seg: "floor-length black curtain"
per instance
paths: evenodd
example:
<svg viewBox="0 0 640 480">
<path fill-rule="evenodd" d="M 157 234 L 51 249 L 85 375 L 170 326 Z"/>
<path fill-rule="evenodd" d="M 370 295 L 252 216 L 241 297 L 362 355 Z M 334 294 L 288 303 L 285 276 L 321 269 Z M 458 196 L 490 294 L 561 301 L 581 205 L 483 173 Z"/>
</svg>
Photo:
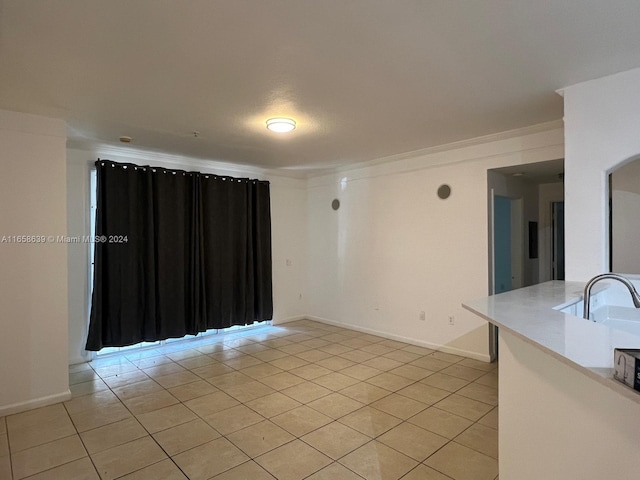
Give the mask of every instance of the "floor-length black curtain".
<svg viewBox="0 0 640 480">
<path fill-rule="evenodd" d="M 98 160 L 97 165 L 97 203 L 93 293 L 87 350 L 99 350 L 106 346 L 124 346 L 146 341 L 154 341 L 194 334 L 208 329 L 250 324 L 272 318 L 271 241 L 269 182 L 243 179 Z"/>
</svg>

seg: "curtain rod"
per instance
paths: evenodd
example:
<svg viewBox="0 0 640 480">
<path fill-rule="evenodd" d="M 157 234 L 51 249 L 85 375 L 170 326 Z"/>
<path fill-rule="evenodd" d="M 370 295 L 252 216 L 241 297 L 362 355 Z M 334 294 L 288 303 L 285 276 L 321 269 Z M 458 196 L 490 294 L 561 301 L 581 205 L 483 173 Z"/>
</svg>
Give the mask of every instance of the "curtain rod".
<svg viewBox="0 0 640 480">
<path fill-rule="evenodd" d="M 228 179 L 239 182 L 244 181 L 249 182 L 270 184 L 268 180 L 253 179 L 246 177 L 236 177 L 225 175 L 221 175 L 196 171 L 191 171 L 146 165 L 139 165 L 127 162 L 116 162 L 111 160 L 98 158 L 94 165 L 103 164 L 108 164 L 113 167 L 118 166 L 124 168 L 131 167 L 135 169 L 141 169 L 144 171 L 149 168 L 152 172 L 160 171 L 164 173 L 170 173 L 175 174 L 179 173 L 192 175 L 203 176 L 207 178 L 211 177 L 224 180 Z"/>
</svg>

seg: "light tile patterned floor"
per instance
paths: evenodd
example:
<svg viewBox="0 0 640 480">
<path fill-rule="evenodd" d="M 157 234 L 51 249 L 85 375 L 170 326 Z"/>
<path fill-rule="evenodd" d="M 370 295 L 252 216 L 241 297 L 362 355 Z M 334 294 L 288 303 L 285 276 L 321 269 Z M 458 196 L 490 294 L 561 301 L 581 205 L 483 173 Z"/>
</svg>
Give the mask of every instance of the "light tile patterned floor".
<svg viewBox="0 0 640 480">
<path fill-rule="evenodd" d="M 498 385 L 497 366 L 325 324 L 304 320 L 276 327 L 269 326 L 175 343 L 163 347 L 110 356 L 69 368 L 73 400 L 0 419 L 0 479 L 59 480 L 101 479 L 154 480 L 269 480 L 493 480 L 498 478 Z"/>
</svg>

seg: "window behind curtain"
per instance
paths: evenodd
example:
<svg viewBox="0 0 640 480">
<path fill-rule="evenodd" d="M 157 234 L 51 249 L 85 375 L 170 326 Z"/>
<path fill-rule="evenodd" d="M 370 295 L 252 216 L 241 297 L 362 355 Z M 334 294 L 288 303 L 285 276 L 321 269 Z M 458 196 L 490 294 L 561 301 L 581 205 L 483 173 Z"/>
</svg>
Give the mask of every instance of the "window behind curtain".
<svg viewBox="0 0 640 480">
<path fill-rule="evenodd" d="M 87 350 L 98 350 L 106 346 L 122 346 L 196 334 L 208 329 L 250 324 L 272 319 L 271 240 L 269 183 L 264 181 L 117 163 L 99 159 L 96 163 L 97 184 L 96 237 L 103 240 L 95 243 L 93 296 Z"/>
</svg>

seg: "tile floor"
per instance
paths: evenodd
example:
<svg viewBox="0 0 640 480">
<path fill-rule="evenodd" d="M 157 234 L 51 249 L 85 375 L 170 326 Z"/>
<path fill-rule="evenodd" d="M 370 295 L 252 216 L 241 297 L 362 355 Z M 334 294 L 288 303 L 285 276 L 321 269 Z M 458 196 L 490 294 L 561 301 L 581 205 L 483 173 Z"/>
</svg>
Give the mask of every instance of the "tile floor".
<svg viewBox="0 0 640 480">
<path fill-rule="evenodd" d="M 497 405 L 497 366 L 329 325 L 304 320 L 279 326 L 266 326 L 230 334 L 210 336 L 151 349 L 100 358 L 91 363 L 70 367 L 71 401 L 0 418 L 0 479 L 60 480 L 120 479 L 135 480 L 246 480 L 398 480 L 493 480 L 498 478 Z"/>
</svg>

